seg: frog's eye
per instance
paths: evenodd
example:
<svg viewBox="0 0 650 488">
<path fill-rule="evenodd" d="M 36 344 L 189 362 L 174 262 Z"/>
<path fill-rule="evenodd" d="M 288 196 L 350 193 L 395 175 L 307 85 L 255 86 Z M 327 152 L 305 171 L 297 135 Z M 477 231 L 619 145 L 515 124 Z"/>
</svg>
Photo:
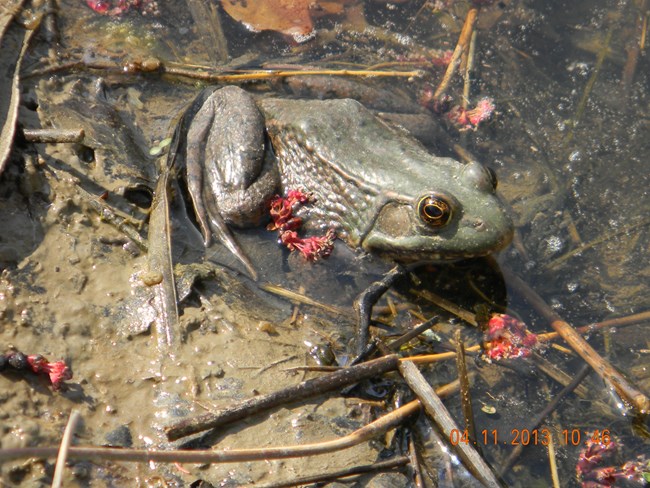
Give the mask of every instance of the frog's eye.
<svg viewBox="0 0 650 488">
<path fill-rule="evenodd" d="M 421 197 L 417 206 L 418 217 L 433 228 L 439 228 L 445 226 L 451 221 L 453 212 L 452 205 L 448 198 L 436 194 L 432 194 Z"/>
</svg>

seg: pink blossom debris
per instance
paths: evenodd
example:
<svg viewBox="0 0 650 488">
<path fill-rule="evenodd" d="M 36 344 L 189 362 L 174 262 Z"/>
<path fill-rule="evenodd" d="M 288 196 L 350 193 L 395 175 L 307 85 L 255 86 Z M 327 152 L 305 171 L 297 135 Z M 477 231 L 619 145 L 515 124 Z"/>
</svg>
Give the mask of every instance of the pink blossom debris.
<svg viewBox="0 0 650 488">
<path fill-rule="evenodd" d="M 157 0 L 85 0 L 85 3 L 94 11 L 102 15 L 115 16 L 121 15 L 131 10 L 138 10 L 143 15 L 158 16 L 160 13 L 159 6 Z"/>
<path fill-rule="evenodd" d="M 617 480 L 626 480 L 639 486 L 645 486 L 644 473 L 650 469 L 647 461 L 643 455 L 637 456 L 636 460 L 626 462 L 619 466 L 603 466 L 608 460 L 618 454 L 619 448 L 619 443 L 613 441 L 605 442 L 594 440 L 590 435 L 579 455 L 576 467 L 576 474 L 582 488 L 604 488 L 616 486 Z"/>
<path fill-rule="evenodd" d="M 446 115 L 447 119 L 461 131 L 468 130 L 475 130 L 481 122 L 490 118 L 495 109 L 494 101 L 490 98 L 484 98 L 479 101 L 474 109 L 468 110 L 460 106 L 453 107 Z"/>
<path fill-rule="evenodd" d="M 329 229 L 324 236 L 314 236 L 306 238 L 299 237 L 296 231 L 302 224 L 302 218 L 293 215 L 295 208 L 313 201 L 311 195 L 298 190 L 289 190 L 286 197 L 275 196 L 270 203 L 270 213 L 272 221 L 267 227 L 268 230 L 278 230 L 279 242 L 284 245 L 291 251 L 299 251 L 307 260 L 312 261 L 329 257 L 332 251 L 336 235 L 333 229 Z"/>
<path fill-rule="evenodd" d="M 58 390 L 63 382 L 72 378 L 73 375 L 71 370 L 64 361 L 49 362 L 46 358 L 41 355 L 26 355 L 19 351 L 12 351 L 5 354 L 0 354 L 0 372 L 8 368 L 18 371 L 22 371 L 29 370 L 36 374 L 48 374 L 54 390 Z"/>
<path fill-rule="evenodd" d="M 488 323 L 488 329 L 485 334 L 485 339 L 489 344 L 484 353 L 485 360 L 494 360 L 509 359 L 523 357 L 528 357 L 531 353 L 538 340 L 536 335 L 528 331 L 524 323 L 511 316 L 504 314 L 494 314 Z"/>
<path fill-rule="evenodd" d="M 46 358 L 40 355 L 27 355 L 27 361 L 32 371 L 36 374 L 48 374 L 54 391 L 60 389 L 62 382 L 71 379 L 73 375 L 71 370 L 64 361 L 49 362 Z"/>
</svg>

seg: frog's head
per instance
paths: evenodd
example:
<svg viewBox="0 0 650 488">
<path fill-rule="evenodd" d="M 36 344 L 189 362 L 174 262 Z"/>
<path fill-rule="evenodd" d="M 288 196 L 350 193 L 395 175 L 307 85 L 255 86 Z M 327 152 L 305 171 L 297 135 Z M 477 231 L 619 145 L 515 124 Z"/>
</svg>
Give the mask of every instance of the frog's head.
<svg viewBox="0 0 650 488">
<path fill-rule="evenodd" d="M 410 188 L 407 195 L 391 192 L 383 195 L 381 206 L 362 240 L 362 247 L 368 251 L 401 262 L 436 262 L 472 258 L 486 255 L 503 248 L 511 241 L 514 225 L 496 195 L 496 178 L 493 172 L 476 162 L 464 165 L 447 158 L 449 175 L 442 179 L 434 178 L 442 188 L 430 187 L 431 183 L 423 180 L 421 188 Z"/>
</svg>

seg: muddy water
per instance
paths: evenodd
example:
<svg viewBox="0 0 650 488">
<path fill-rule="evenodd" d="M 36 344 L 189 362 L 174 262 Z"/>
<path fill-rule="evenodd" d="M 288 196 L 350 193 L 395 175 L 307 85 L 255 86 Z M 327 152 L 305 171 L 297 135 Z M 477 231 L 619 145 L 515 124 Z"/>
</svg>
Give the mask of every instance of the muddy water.
<svg viewBox="0 0 650 488">
<path fill-rule="evenodd" d="M 343 309 L 343 314 L 328 313 L 271 295 L 237 272 L 237 263 L 217 246 L 205 252 L 197 230 L 182 208 L 182 197 L 171 211 L 174 262 L 187 266 L 178 275 L 195 277 L 191 294 L 182 297 L 175 350 L 160 350 L 150 292 L 145 282 L 147 254 L 94 210 L 91 200 L 107 190 L 106 205 L 128 215 L 145 241 L 147 205 L 158 174 L 150 149 L 166 137 L 175 117 L 200 89 L 195 81 L 153 73 L 138 75 L 80 67 L 24 78 L 20 123 L 26 127 L 85 128 L 84 144 L 18 144 L 0 180 L 0 346 L 70 362 L 75 376 L 60 392 L 53 392 L 45 379 L 9 372 L 0 376 L 0 448 L 57 445 L 71 409 L 79 410 L 84 421 L 75 438 L 76 444 L 169 448 L 160 429 L 172 421 L 285 387 L 314 375 L 287 368 L 316 364 L 325 350 L 342 365 L 349 359 L 354 323 L 350 306 L 356 294 L 389 266 L 337 247 L 331 261 L 312 266 L 278 248 L 274 236 L 262 230 L 240 234 L 266 282 L 277 283 Z M 648 171 L 648 61 L 642 57 L 628 87 L 621 86 L 628 48 L 637 38 L 635 4 L 617 8 L 585 2 L 505 2 L 481 12 L 472 98 L 494 97 L 498 113 L 475 132 L 446 131 L 497 171 L 502 198 L 511 206 L 518 232 L 516 243 L 499 256 L 499 262 L 525 278 L 567 320 L 578 325 L 643 311 L 648 308 Z M 335 23 L 349 21 L 346 29 L 359 30 L 359 17 L 324 17 L 317 21 L 322 35 L 299 46 L 272 32 L 252 35 L 236 23 L 223 18 L 232 65 L 255 67 L 267 60 L 294 64 L 306 58 L 338 68 L 351 61 L 368 66 L 426 48 L 453 48 L 467 6 L 460 2 L 436 12 L 413 5 L 368 4 L 364 18 L 384 31 L 362 35 L 342 34 Z M 134 13 L 111 19 L 93 13 L 83 2 L 60 2 L 61 62 L 71 59 L 108 64 L 155 56 L 167 63 L 209 65 L 224 56 L 196 32 L 189 9 L 179 1 L 161 5 L 161 16 L 153 19 Z M 327 456 L 290 460 L 205 466 L 75 462 L 65 471 L 65 486 L 187 486 L 200 479 L 218 486 L 247 486 L 371 463 L 387 453 L 400 452 L 402 434 Z M 284 445 L 323 441 L 348 433 L 384 411 L 376 401 L 390 405 L 400 391 L 396 378 L 357 390 L 349 399 L 330 394 L 302 405 L 292 405 L 232 426 L 201 441 L 217 449 Z M 386 318 L 399 330 L 420 322 L 408 309 L 442 318 L 435 331 L 443 343 L 461 326 L 468 344 L 478 342 L 480 335 L 409 291 L 429 289 L 469 309 L 487 300 L 470 290 L 475 285 L 522 317 L 536 333 L 549 329 L 513 288 L 507 293 L 498 273 L 484 263 L 423 268 L 389 295 L 402 311 Z M 478 429 L 490 433 L 481 444 L 487 460 L 498 468 L 513 449 L 513 429 L 521 430 L 560 388 L 529 362 L 512 370 L 480 363 L 473 390 Z M 613 465 L 648 451 L 648 444 L 597 377 L 591 375 L 585 397 L 568 397 L 553 422 L 558 434 L 559 469 L 566 486 L 579 486 L 573 475 L 581 445 L 562 445 L 562 430 L 609 430 L 625 446 Z M 593 335 L 590 342 L 648 394 L 646 323 Z M 529 444 L 517 466 L 505 476 L 506 486 L 551 486 L 546 448 Z M 477 485 L 441 454 L 432 455 L 425 425 L 413 425 L 429 479 L 453 486 Z M 0 477 L 7 486 L 50 486 L 54 460 L 1 463 Z M 546 349 L 542 356 L 574 375 L 581 363 L 570 352 Z M 45 59 L 45 41 L 38 39 L 24 64 L 26 74 L 55 62 Z M 455 378 L 455 365 L 444 363 L 422 370 L 435 386 Z M 415 100 L 425 86 L 419 81 L 396 83 Z M 444 349 L 434 337 L 411 353 Z M 406 469 L 393 479 L 395 486 L 410 486 Z M 390 34 L 407 34 L 416 44 L 398 44 Z M 436 142 L 435 151 L 453 154 L 447 143 Z M 567 252 L 593 242 L 580 254 L 563 258 Z M 276 85 L 253 84 L 252 90 L 276 90 Z M 441 71 L 433 71 L 425 80 L 435 86 Z M 369 477 L 348 485 L 367 486 Z M 396 89 L 390 82 L 381 82 L 382 89 Z M 458 400 L 447 401 L 456 413 Z M 460 98 L 460 84 L 450 92 Z M 593 87 L 582 103 L 593 76 Z"/>
</svg>

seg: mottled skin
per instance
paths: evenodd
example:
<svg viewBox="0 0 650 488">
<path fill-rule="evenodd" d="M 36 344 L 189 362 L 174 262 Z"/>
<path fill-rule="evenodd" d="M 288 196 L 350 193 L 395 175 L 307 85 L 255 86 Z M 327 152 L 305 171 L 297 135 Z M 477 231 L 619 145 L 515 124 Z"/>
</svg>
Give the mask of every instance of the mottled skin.
<svg viewBox="0 0 650 488">
<path fill-rule="evenodd" d="M 188 130 L 187 170 L 189 186 L 204 236 L 209 241 L 210 229 L 221 234 L 211 223 L 215 215 L 221 215 L 226 223 L 238 225 L 254 225 L 260 218 L 262 209 L 273 193 L 300 188 L 313 193 L 316 202 L 304 209 L 306 224 L 316 228 L 335 228 L 340 237 L 351 247 L 365 250 L 399 262 L 440 261 L 483 256 L 503 247 L 511 240 L 512 223 L 495 195 L 495 183 L 491 174 L 478 163 L 462 164 L 452 159 L 433 156 L 411 137 L 386 125 L 359 103 L 350 99 L 312 100 L 262 99 L 256 102 L 239 87 L 225 87 L 208 96 Z M 422 212 L 437 211 L 437 201 L 450 213 L 432 223 Z M 269 151 L 264 152 L 264 124 L 278 163 L 268 160 Z M 430 195 L 434 204 L 423 209 L 419 202 Z"/>
</svg>

